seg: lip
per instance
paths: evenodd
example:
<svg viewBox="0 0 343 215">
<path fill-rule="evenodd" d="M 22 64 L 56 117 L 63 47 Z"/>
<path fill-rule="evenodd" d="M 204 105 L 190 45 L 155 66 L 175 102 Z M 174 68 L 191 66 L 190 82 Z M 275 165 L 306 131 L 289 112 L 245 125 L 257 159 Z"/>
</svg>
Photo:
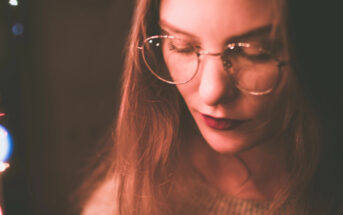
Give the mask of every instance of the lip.
<svg viewBox="0 0 343 215">
<path fill-rule="evenodd" d="M 217 118 L 209 115 L 203 114 L 201 114 L 202 118 L 207 126 L 213 129 L 220 130 L 231 130 L 235 129 L 247 121 L 245 120 L 237 120 L 226 118 Z"/>
</svg>

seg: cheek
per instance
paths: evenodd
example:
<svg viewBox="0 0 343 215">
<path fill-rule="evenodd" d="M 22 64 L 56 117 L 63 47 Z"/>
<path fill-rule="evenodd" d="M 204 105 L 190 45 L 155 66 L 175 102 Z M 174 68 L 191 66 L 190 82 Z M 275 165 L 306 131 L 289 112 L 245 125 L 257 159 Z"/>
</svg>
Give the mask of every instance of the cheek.
<svg viewBox="0 0 343 215">
<path fill-rule="evenodd" d="M 263 118 L 267 117 L 275 105 L 275 100 L 274 96 L 270 95 L 270 96 L 257 97 L 247 96 L 246 97 L 242 102 L 240 106 L 241 111 L 245 113 L 252 118 Z"/>
<path fill-rule="evenodd" d="M 292 79 L 290 71 L 286 68 L 283 72 L 282 77 L 281 75 L 279 83 L 271 94 L 262 96 L 247 96 L 243 103 L 242 108 L 243 108 L 252 115 L 262 118 L 269 118 L 278 117 L 274 114 L 280 115 L 284 114 L 285 109 L 288 101 L 287 98 L 290 92 L 294 91 L 293 88 L 291 90 L 291 85 Z"/>
<path fill-rule="evenodd" d="M 197 100 L 197 87 L 192 81 L 186 84 L 180 85 L 176 85 L 177 88 L 180 94 L 184 100 L 187 105 L 188 106 L 192 104 L 193 102 L 191 101 Z"/>
</svg>

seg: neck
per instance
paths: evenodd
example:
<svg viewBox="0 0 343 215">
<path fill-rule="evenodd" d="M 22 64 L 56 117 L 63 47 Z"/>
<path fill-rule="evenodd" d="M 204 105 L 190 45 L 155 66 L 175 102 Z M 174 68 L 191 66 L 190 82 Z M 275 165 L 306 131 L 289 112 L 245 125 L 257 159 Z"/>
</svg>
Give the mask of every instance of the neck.
<svg viewBox="0 0 343 215">
<path fill-rule="evenodd" d="M 221 154 L 215 151 L 203 140 L 198 140 L 193 147 L 191 158 L 196 168 L 205 178 L 209 183 L 223 192 L 229 195 L 245 199 L 268 200 L 272 200 L 276 193 L 284 183 L 282 179 L 285 178 L 286 173 L 283 160 L 285 156 L 279 144 L 266 143 L 258 145 L 246 151 L 234 155 L 230 154 Z"/>
</svg>

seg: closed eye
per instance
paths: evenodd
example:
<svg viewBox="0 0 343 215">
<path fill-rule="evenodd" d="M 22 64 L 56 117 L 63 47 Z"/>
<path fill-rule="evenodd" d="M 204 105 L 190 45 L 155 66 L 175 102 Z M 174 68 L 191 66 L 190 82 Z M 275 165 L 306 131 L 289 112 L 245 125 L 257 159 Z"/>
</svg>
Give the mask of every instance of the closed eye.
<svg viewBox="0 0 343 215">
<path fill-rule="evenodd" d="M 176 52 L 182 54 L 193 54 L 195 52 L 195 48 L 190 44 L 188 44 L 182 41 L 170 41 L 172 40 L 168 41 L 168 50 L 171 51 Z"/>
<path fill-rule="evenodd" d="M 269 50 L 258 44 L 254 43 L 236 43 L 234 44 L 230 44 L 227 49 L 226 54 L 232 57 L 243 57 L 251 61 L 267 61 L 272 59 L 272 54 Z"/>
</svg>

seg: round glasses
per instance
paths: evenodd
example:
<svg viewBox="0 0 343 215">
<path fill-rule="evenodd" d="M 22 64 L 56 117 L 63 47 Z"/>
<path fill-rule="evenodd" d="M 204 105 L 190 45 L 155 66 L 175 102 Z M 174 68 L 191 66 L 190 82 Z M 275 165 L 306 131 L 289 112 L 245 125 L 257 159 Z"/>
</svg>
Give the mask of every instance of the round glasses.
<svg viewBox="0 0 343 215">
<path fill-rule="evenodd" d="M 200 64 L 203 57 L 207 55 L 220 57 L 222 61 L 225 71 L 231 75 L 237 88 L 252 95 L 265 95 L 271 92 L 277 85 L 280 79 L 281 67 L 285 64 L 276 58 L 275 50 L 271 49 L 270 45 L 262 45 L 256 42 L 243 42 L 231 43 L 226 46 L 224 51 L 220 53 L 212 53 L 205 51 L 199 51 L 199 48 L 191 43 L 169 35 L 155 35 L 147 38 L 139 48 L 141 50 L 143 59 L 149 71 L 159 79 L 170 84 L 184 84 L 192 80 L 196 76 Z"/>
</svg>

